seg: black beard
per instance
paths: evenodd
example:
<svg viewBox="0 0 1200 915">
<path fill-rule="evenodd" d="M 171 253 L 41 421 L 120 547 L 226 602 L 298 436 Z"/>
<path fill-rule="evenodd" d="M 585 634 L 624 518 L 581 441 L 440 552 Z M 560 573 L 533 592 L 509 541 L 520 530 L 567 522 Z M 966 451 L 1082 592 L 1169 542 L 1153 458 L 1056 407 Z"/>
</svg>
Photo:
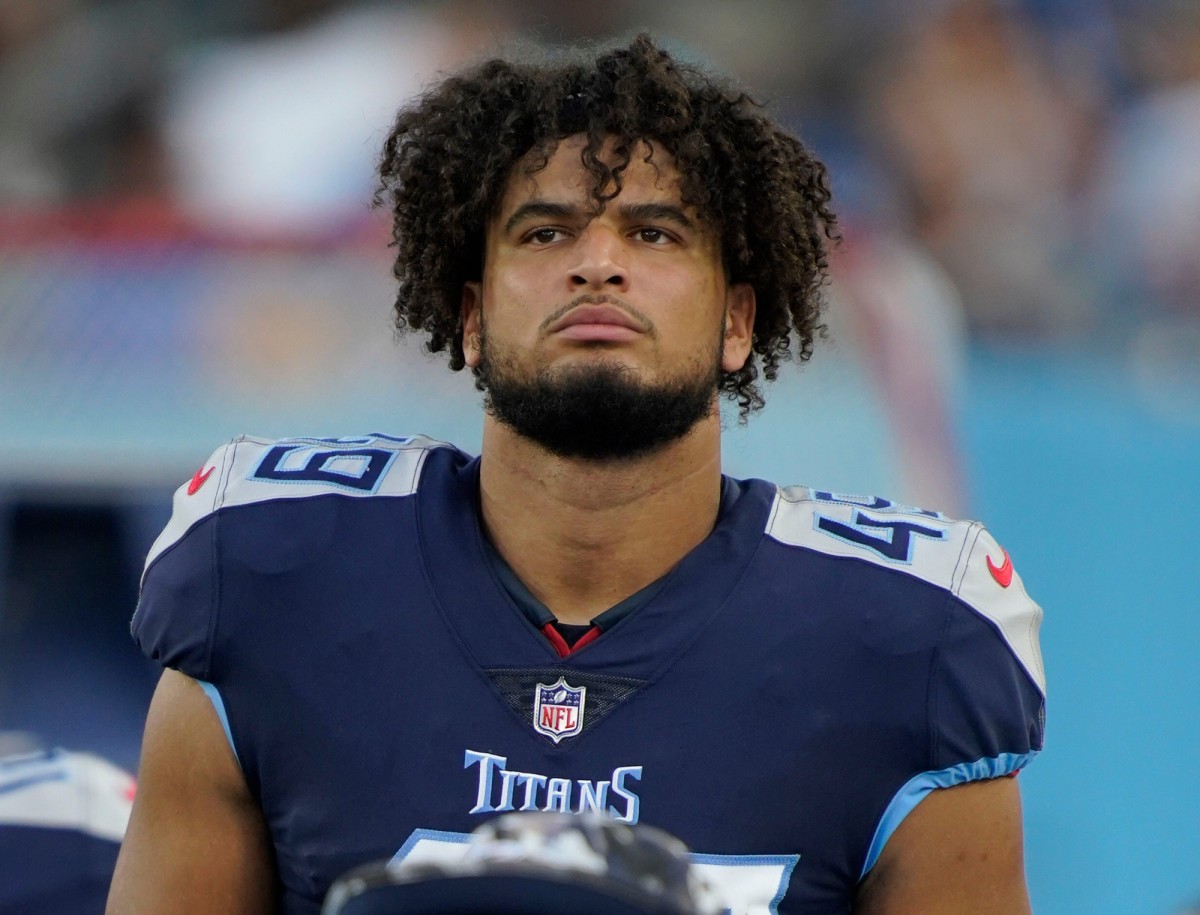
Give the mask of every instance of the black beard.
<svg viewBox="0 0 1200 915">
<path fill-rule="evenodd" d="M 606 362 L 551 371 L 545 369 L 528 379 L 518 377 L 507 359 L 497 358 L 482 340 L 478 382 L 486 392 L 486 409 L 495 419 L 559 457 L 599 461 L 635 458 L 649 454 L 684 436 L 714 409 L 720 379 L 719 362 L 710 369 L 654 386 L 640 382 L 626 366 Z"/>
</svg>

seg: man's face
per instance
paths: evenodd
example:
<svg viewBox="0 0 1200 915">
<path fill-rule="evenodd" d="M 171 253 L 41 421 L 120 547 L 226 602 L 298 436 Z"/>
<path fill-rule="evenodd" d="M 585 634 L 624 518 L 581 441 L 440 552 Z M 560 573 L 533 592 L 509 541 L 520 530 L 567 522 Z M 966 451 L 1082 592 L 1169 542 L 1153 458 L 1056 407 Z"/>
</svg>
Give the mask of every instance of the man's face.
<svg viewBox="0 0 1200 915">
<path fill-rule="evenodd" d="M 582 136 L 561 141 L 544 169 L 529 176 L 522 161 L 514 169 L 487 230 L 483 280 L 464 289 L 464 351 L 468 366 L 478 368 L 488 393 L 489 411 L 499 420 L 564 457 L 613 458 L 646 453 L 678 437 L 715 411 L 720 372 L 738 370 L 749 356 L 755 301 L 749 285 L 727 283 L 716 235 L 696 210 L 681 203 L 678 173 L 666 152 L 656 145 L 640 145 L 624 172 L 622 191 L 598 214 L 589 192 L 590 178 L 581 163 Z"/>
</svg>

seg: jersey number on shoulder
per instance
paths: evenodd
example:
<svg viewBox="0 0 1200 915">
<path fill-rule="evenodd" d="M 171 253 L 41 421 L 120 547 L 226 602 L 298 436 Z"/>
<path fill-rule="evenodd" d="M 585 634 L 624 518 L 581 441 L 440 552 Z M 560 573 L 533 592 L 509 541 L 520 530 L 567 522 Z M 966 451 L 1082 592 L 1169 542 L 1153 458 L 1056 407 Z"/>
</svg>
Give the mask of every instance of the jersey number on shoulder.
<svg viewBox="0 0 1200 915">
<path fill-rule="evenodd" d="M 374 492 L 388 467 L 396 455 L 396 451 L 368 448 L 350 448 L 332 449 L 307 443 L 277 445 L 270 449 L 250 476 L 252 480 L 277 483 L 330 485 L 365 492 Z"/>
<path fill-rule="evenodd" d="M 774 915 L 787 890 L 793 871 L 799 860 L 799 855 L 724 855 L 690 854 L 692 865 L 709 883 L 726 906 L 725 915 Z M 421 829 L 416 829 L 392 859 L 393 865 L 409 859 L 415 863 L 450 864 L 460 860 L 467 850 L 469 837 L 466 833 Z"/>
<path fill-rule="evenodd" d="M 898 504 L 876 497 L 866 499 L 827 492 L 813 492 L 814 497 L 819 501 L 856 506 L 850 523 L 817 513 L 814 523 L 816 529 L 839 540 L 867 549 L 891 562 L 911 564 L 915 536 L 939 540 L 946 538 L 946 531 L 913 521 L 912 516 L 942 519 L 940 513 Z M 865 508 L 887 513 L 901 513 L 908 518 L 881 518 L 866 514 Z"/>
</svg>

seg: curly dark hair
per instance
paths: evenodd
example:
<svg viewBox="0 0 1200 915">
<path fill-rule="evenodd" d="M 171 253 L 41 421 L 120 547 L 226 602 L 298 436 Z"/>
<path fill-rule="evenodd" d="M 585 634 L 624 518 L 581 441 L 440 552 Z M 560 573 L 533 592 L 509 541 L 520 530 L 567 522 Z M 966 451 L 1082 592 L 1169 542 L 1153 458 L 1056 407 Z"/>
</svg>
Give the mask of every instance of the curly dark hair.
<svg viewBox="0 0 1200 915">
<path fill-rule="evenodd" d="M 376 204 L 391 207 L 393 244 L 397 251 L 392 273 L 400 283 L 395 302 L 396 328 L 426 332 L 429 352 L 448 350 L 451 369 L 464 368 L 461 298 L 464 282 L 480 279 L 486 227 L 515 165 L 529 153 L 529 173 L 543 169 L 560 140 L 586 134 L 581 161 L 593 180 L 591 193 L 599 209 L 620 192 L 623 172 L 641 141 L 655 141 L 670 155 L 681 177 L 681 195 L 717 232 L 729 281 L 751 283 L 758 303 L 751 355 L 742 369 L 722 375 L 721 392 L 739 404 L 742 420 L 765 404 L 757 383 L 759 373 L 773 381 L 783 359 L 808 360 L 816 337 L 823 334 L 821 288 L 827 277 L 826 239 L 837 238 L 826 169 L 801 142 L 765 114 L 761 105 L 731 83 L 676 60 L 644 33 L 627 45 L 590 51 L 577 50 L 535 64 L 495 58 L 444 80 L 400 112 L 383 148 Z M 611 139 L 614 164 L 606 164 L 599 154 Z"/>
</svg>

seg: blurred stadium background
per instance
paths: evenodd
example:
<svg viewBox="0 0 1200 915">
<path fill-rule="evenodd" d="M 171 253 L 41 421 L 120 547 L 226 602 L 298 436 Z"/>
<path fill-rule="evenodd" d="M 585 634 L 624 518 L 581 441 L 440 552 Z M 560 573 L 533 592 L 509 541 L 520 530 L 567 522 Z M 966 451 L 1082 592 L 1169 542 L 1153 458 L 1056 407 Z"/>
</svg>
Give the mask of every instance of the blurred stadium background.
<svg viewBox="0 0 1200 915">
<path fill-rule="evenodd" d="M 847 239 L 836 257 L 830 344 L 768 391 L 769 408 L 743 428 L 729 421 L 726 462 L 733 473 L 897 498 L 987 520 L 1048 613 L 1042 636 L 1050 675 L 1048 750 L 1023 778 L 1030 885 L 1038 913 L 1173 913 L 1200 892 L 1200 551 L 1187 537 L 1200 512 L 1200 10 L 1195 0 L 970 0 L 561 3 L 539 0 L 360 3 L 320 0 L 4 0 L 0 5 L 0 726 L 135 767 L 141 722 L 156 676 L 127 638 L 142 556 L 168 515 L 170 494 L 220 442 L 236 434 L 426 433 L 477 448 L 480 410 L 470 382 L 391 334 L 386 225 L 368 209 L 374 155 L 396 107 L 438 73 L 518 38 L 554 43 L 651 30 L 684 57 L 735 72 L 829 162 Z"/>
</svg>

